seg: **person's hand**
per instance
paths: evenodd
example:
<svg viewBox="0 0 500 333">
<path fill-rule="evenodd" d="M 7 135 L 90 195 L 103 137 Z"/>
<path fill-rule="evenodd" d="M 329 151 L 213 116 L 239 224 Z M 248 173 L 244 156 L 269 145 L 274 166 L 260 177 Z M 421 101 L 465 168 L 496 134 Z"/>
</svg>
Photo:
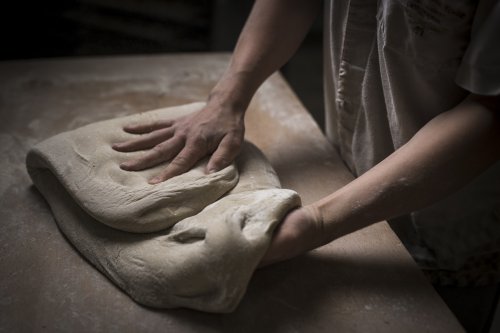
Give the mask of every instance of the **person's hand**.
<svg viewBox="0 0 500 333">
<path fill-rule="evenodd" d="M 141 134 L 136 139 L 114 144 L 113 149 L 122 152 L 130 152 L 142 150 L 149 150 L 139 158 L 121 163 L 120 166 L 123 170 L 136 171 L 153 167 L 163 162 L 171 160 L 167 167 L 157 175 L 149 180 L 149 184 L 157 184 L 191 169 L 198 161 L 207 156 L 211 155 L 206 168 L 207 173 L 218 171 L 231 164 L 238 154 L 244 137 L 244 112 L 221 106 L 214 103 L 210 104 L 195 114 L 174 120 L 160 121 L 148 124 L 130 125 L 124 127 L 125 131 L 134 134 Z"/>
<path fill-rule="evenodd" d="M 273 263 L 290 259 L 324 244 L 324 238 L 323 225 L 316 208 L 309 206 L 304 206 L 296 209 L 287 214 L 284 219 L 275 231 L 270 246 L 261 261 L 259 267 L 267 266 Z"/>
</svg>

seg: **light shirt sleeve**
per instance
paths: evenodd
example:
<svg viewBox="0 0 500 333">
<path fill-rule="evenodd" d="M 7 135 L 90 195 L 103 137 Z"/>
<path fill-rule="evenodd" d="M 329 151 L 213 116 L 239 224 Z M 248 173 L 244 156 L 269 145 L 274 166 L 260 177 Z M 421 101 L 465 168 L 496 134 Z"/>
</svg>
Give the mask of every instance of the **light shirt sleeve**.
<svg viewBox="0 0 500 333">
<path fill-rule="evenodd" d="M 470 42 L 463 58 L 456 77 L 456 83 L 463 88 L 473 93 L 483 95 L 500 95 L 500 1 L 491 0 L 481 1 L 475 15 Z"/>
</svg>

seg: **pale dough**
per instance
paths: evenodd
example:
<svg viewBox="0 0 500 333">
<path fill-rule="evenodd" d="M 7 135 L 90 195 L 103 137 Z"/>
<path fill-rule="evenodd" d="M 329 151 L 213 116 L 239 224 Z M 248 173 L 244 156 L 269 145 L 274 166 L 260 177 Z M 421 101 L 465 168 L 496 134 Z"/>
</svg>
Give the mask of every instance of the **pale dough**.
<svg viewBox="0 0 500 333">
<path fill-rule="evenodd" d="M 33 169 L 48 168 L 54 173 L 77 202 L 86 212 L 99 221 L 117 229 L 134 232 L 149 232 L 161 230 L 174 224 L 184 218 L 197 213 L 235 186 L 238 178 L 237 170 L 231 166 L 211 175 L 205 175 L 203 171 L 203 163 L 190 171 L 169 181 L 152 186 L 146 182 L 153 175 L 157 174 L 165 165 L 139 172 L 128 172 L 119 168 L 119 163 L 139 155 L 144 152 L 120 153 L 111 148 L 112 143 L 123 141 L 138 136 L 122 131 L 124 125 L 134 123 L 148 123 L 160 118 L 169 119 L 185 115 L 201 108 L 204 103 L 195 103 L 173 108 L 169 108 L 91 124 L 72 131 L 59 134 L 37 145 L 27 156 L 28 166 Z"/>
<path fill-rule="evenodd" d="M 28 155 L 27 166 L 34 183 L 47 200 L 61 230 L 80 252 L 111 280 L 138 302 L 149 306 L 166 308 L 185 307 L 211 312 L 229 312 L 234 310 L 243 296 L 250 278 L 269 245 L 273 230 L 289 210 L 301 204 L 295 191 L 281 189 L 277 176 L 265 158 L 255 146 L 246 142 L 236 164 L 212 175 L 203 175 L 202 165 L 189 172 L 159 185 L 150 185 L 145 181 L 162 167 L 140 172 L 127 172 L 119 169 L 118 164 L 132 155 L 114 152 L 110 147 L 111 143 L 132 137 L 121 130 L 124 124 L 177 116 L 198 110 L 203 104 L 197 103 L 179 107 L 156 110 L 130 117 L 121 118 L 92 124 L 73 131 L 60 134 L 37 145 Z"/>
</svg>

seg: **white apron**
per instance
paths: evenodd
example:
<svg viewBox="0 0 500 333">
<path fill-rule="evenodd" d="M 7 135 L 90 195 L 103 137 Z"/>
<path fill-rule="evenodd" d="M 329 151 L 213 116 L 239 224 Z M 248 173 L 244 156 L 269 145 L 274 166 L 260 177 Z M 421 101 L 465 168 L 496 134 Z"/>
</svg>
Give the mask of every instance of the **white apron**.
<svg viewBox="0 0 500 333">
<path fill-rule="evenodd" d="M 355 175 L 361 175 L 411 139 L 414 134 L 435 116 L 459 104 L 470 92 L 487 95 L 500 95 L 500 1 L 479 1 L 453 0 L 444 1 L 428 0 L 415 1 L 411 0 L 329 0 L 327 4 L 325 27 L 325 119 L 327 136 Z M 404 217 L 412 230 L 406 233 L 405 244 L 423 269 L 433 272 L 434 283 L 460 285 L 479 285 L 500 281 L 500 161 L 462 190 L 427 208 Z"/>
</svg>

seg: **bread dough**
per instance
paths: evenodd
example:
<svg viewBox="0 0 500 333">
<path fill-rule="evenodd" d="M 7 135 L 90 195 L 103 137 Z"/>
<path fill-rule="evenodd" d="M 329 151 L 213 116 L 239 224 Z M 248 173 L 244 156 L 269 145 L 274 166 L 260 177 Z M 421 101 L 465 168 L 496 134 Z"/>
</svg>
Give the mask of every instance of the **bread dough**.
<svg viewBox="0 0 500 333">
<path fill-rule="evenodd" d="M 191 112 L 200 108 L 200 103 L 185 106 L 158 110 L 134 116 L 89 125 L 74 131 L 61 134 L 37 145 L 28 155 L 27 166 L 34 183 L 48 201 L 60 229 L 82 254 L 112 281 L 139 303 L 160 308 L 186 307 L 209 312 L 232 312 L 243 296 L 251 276 L 270 243 L 273 230 L 289 210 L 301 204 L 295 191 L 281 189 L 276 174 L 260 151 L 250 143 L 245 142 L 236 164 L 214 175 L 201 175 L 203 166 L 157 186 L 147 184 L 146 180 L 161 167 L 141 172 L 124 172 L 116 166 L 127 158 L 109 148 L 110 144 L 127 138 L 128 134 L 122 133 L 121 127 L 127 123 Z M 122 231 L 117 229 L 139 232 L 155 229 L 160 231 L 140 234 Z M 134 197 L 144 198 L 140 204 L 134 204 Z M 172 204 L 178 206 L 174 209 L 164 206 Z M 94 196 L 105 195 L 101 201 Z M 181 206 L 183 200 L 191 206 Z M 82 137 L 90 140 L 82 143 Z M 170 222 L 162 221 L 162 215 Z M 205 191 L 209 198 L 203 198 Z M 197 189 L 190 191 L 191 185 Z"/>
<path fill-rule="evenodd" d="M 149 185 L 147 180 L 164 168 L 166 163 L 144 171 L 132 172 L 120 169 L 119 163 L 136 157 L 145 152 L 121 153 L 110 148 L 113 143 L 125 141 L 138 136 L 122 131 L 123 126 L 132 123 L 149 123 L 159 119 L 170 119 L 188 114 L 202 108 L 204 103 L 194 103 L 178 107 L 162 109 L 121 118 L 91 124 L 72 131 L 62 133 L 40 143 L 28 154 L 27 162 L 32 174 L 38 169 L 49 168 L 58 178 L 81 208 L 97 220 L 117 229 L 133 232 L 153 232 L 169 227 L 182 219 L 195 214 L 233 188 L 238 180 L 237 169 L 232 165 L 218 172 L 208 175 L 203 174 L 206 160 L 187 173 L 156 185 Z"/>
</svg>

